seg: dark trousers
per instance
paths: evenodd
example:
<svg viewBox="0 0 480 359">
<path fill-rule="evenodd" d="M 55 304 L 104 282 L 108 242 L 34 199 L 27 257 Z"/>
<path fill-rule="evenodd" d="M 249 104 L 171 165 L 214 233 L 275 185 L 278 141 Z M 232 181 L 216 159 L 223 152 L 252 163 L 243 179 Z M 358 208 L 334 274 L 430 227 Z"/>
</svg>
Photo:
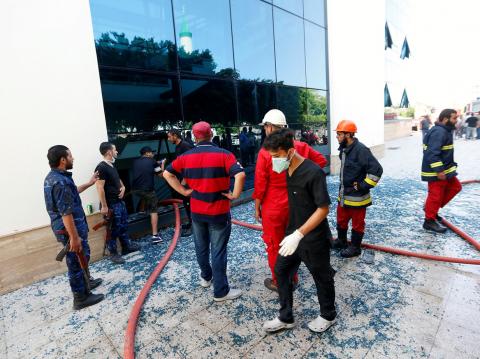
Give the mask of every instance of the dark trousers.
<svg viewBox="0 0 480 359">
<path fill-rule="evenodd" d="M 85 280 L 82 269 L 79 262 L 77 254 L 73 252 L 67 252 L 66 257 L 66 263 L 68 270 L 68 276 L 70 285 L 72 292 L 77 293 L 86 294 L 86 285 Z M 90 248 L 87 239 L 81 238 L 81 242 L 84 254 L 88 262 L 90 258 Z M 64 246 L 66 244 L 66 240 L 62 242 Z"/>
<path fill-rule="evenodd" d="M 226 274 L 227 266 L 227 245 L 230 237 L 231 229 L 231 224 L 230 220 L 224 223 L 216 223 L 200 222 L 193 220 L 192 225 L 197 261 L 201 271 L 201 277 L 206 280 L 213 280 L 214 292 L 214 296 L 218 298 L 223 297 L 228 294 L 230 290 Z M 210 262 L 210 251 L 211 253 L 211 265 Z"/>
<path fill-rule="evenodd" d="M 442 208 L 460 192 L 462 188 L 462 186 L 456 176 L 446 180 L 440 180 L 428 182 L 428 194 L 425 205 L 425 218 L 429 220 L 436 220 L 436 217 L 440 208 Z"/>
<path fill-rule="evenodd" d="M 124 200 L 116 203 L 108 205 L 113 212 L 113 219 L 111 231 L 111 237 L 107 244 L 107 248 L 111 254 L 118 254 L 117 247 L 116 239 L 118 238 L 121 244 L 123 250 L 130 246 L 130 240 L 128 236 L 128 214 Z"/>
<path fill-rule="evenodd" d="M 334 271 L 330 264 L 330 253 L 328 245 L 321 245 L 306 243 L 301 243 L 296 252 L 289 256 L 285 256 L 279 255 L 275 267 L 275 273 L 277 278 L 280 304 L 280 313 L 279 318 L 282 322 L 289 323 L 294 323 L 293 310 L 293 277 L 297 271 L 302 261 L 313 277 L 316 287 L 318 300 L 320 307 L 320 315 L 327 320 L 332 320 L 336 317 L 335 302 Z"/>
</svg>

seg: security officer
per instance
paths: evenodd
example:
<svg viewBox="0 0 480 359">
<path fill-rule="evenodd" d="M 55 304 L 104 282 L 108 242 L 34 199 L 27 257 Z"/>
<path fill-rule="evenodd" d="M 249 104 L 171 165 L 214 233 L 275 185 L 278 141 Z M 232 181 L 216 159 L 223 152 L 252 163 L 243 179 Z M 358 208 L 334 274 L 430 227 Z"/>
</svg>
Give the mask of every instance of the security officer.
<svg viewBox="0 0 480 359">
<path fill-rule="evenodd" d="M 126 261 L 118 254 L 116 239 L 118 238 L 122 247 L 122 255 L 137 251 L 141 248 L 136 243 L 132 243 L 128 236 L 128 215 L 125 203 L 123 200 L 125 193 L 125 186 L 121 180 L 117 170 L 113 165 L 118 154 L 114 144 L 107 142 L 102 142 L 99 149 L 103 157 L 103 161 L 98 164 L 95 170 L 98 174 L 98 179 L 96 183 L 97 190 L 101 203 L 101 213 L 107 215 L 110 208 L 113 212 L 113 219 L 111 231 L 111 237 L 107 244 L 108 249 L 110 253 L 110 260 L 116 264 L 122 264 Z"/>
<path fill-rule="evenodd" d="M 428 182 L 428 194 L 424 208 L 425 214 L 424 229 L 433 231 L 439 233 L 443 233 L 447 230 L 436 221 L 441 219 L 438 215 L 439 208 L 442 208 L 461 191 L 462 187 L 456 176 L 458 175 L 456 171 L 457 165 L 454 160 L 453 129 L 454 131 L 458 115 L 456 111 L 452 109 L 445 109 L 440 113 L 438 121 L 426 135 L 423 142 L 423 155 L 421 176 L 422 180 Z"/>
<path fill-rule="evenodd" d="M 365 225 L 366 208 L 372 204 L 372 200 L 370 194 L 370 189 L 376 186 L 383 172 L 382 166 L 372 154 L 368 147 L 361 143 L 354 136 L 357 131 L 357 127 L 354 122 L 347 120 L 341 120 L 336 129 L 340 152 L 339 156 L 341 161 L 340 178 L 340 185 L 338 198 L 337 215 L 337 225 L 338 239 L 332 242 L 332 246 L 336 249 L 342 249 L 341 256 L 347 258 L 357 256 L 361 254 L 361 243 L 364 235 Z M 351 244 L 347 246 L 347 239 L 348 223 L 352 219 L 352 225 Z"/>
<path fill-rule="evenodd" d="M 46 208 L 51 220 L 51 227 L 58 241 L 65 246 L 70 238 L 70 250 L 66 255 L 66 261 L 69 280 L 74 299 L 74 309 L 78 310 L 96 304 L 104 299 L 104 294 L 94 294 L 87 289 L 93 289 L 99 286 L 103 280 L 90 278 L 90 283 L 85 283 L 85 278 L 76 253 L 83 253 L 89 262 L 90 248 L 87 240 L 88 234 L 88 227 L 79 194 L 94 184 L 97 179 L 97 174 L 93 175 L 89 182 L 77 187 L 72 178 L 72 173 L 67 171 L 73 169 L 73 157 L 69 149 L 62 145 L 57 145 L 50 148 L 47 155 L 51 169 L 44 181 L 44 192 Z"/>
</svg>

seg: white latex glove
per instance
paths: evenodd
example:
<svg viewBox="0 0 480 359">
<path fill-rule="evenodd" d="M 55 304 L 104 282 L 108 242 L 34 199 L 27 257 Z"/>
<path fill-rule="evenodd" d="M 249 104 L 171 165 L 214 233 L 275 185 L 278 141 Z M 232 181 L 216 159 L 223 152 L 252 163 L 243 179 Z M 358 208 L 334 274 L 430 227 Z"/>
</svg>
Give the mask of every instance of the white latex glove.
<svg viewBox="0 0 480 359">
<path fill-rule="evenodd" d="M 304 236 L 300 231 L 296 230 L 293 233 L 284 238 L 280 244 L 280 247 L 279 254 L 283 256 L 288 256 L 293 254 L 296 250 L 299 244 L 299 243 Z"/>
</svg>

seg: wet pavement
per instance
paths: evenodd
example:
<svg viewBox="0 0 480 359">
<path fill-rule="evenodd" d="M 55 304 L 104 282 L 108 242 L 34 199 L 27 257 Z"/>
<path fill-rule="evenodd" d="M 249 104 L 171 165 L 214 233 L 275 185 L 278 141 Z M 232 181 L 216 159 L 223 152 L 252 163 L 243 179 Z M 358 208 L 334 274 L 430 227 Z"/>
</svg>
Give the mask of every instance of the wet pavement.
<svg viewBox="0 0 480 359">
<path fill-rule="evenodd" d="M 171 259 L 153 287 L 140 315 L 136 338 L 136 358 L 396 358 L 480 358 L 480 266 L 441 263 L 376 252 L 373 264 L 367 264 L 363 258 L 344 260 L 332 252 L 332 265 L 336 271 L 336 303 L 339 313 L 337 323 L 324 334 L 311 333 L 305 324 L 319 314 L 315 288 L 307 269 L 302 265 L 299 270 L 300 285 L 294 296 L 294 309 L 298 326 L 292 330 L 272 335 L 262 332 L 262 322 L 277 316 L 278 298 L 262 285 L 269 272 L 263 243 L 258 232 L 234 225 L 229 246 L 229 278 L 231 286 L 242 289 L 245 293 L 239 299 L 226 303 L 213 303 L 213 292 L 198 285 L 198 271 L 192 238 L 181 238 Z M 0 358 L 123 358 L 123 342 L 129 313 L 138 294 L 152 270 L 167 250 L 169 241 L 152 247 L 145 239 L 141 252 L 128 255 L 124 266 L 115 266 L 105 260 L 92 264 L 92 275 L 105 279 L 96 292 L 105 293 L 106 299 L 98 305 L 79 311 L 74 311 L 66 275 L 53 277 L 0 297 Z M 422 208 L 427 186 L 419 180 L 421 153 L 420 136 L 416 135 L 386 143 L 386 156 L 381 160 L 386 173 L 373 193 L 374 205 L 367 210 L 366 242 L 440 255 L 480 259 L 480 253 L 472 246 L 450 231 L 443 235 L 427 234 L 422 228 Z M 480 184 L 468 185 L 442 212 L 446 218 L 480 241 Z M 480 141 L 458 140 L 455 145 L 455 157 L 459 165 L 459 179 L 480 179 Z M 233 217 L 252 223 L 253 203 L 233 208 Z M 338 184 L 338 177 L 328 177 L 329 191 L 333 200 Z M 331 227 L 335 228 L 335 203 L 329 217 Z M 161 234 L 170 239 L 174 230 L 168 229 Z"/>
</svg>

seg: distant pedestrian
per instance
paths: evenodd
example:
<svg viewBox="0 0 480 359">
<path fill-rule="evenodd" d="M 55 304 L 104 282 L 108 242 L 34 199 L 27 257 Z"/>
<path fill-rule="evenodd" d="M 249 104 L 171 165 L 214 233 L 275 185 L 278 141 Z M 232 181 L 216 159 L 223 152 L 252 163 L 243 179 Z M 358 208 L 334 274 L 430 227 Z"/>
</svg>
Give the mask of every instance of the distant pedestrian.
<svg viewBox="0 0 480 359">
<path fill-rule="evenodd" d="M 143 146 L 140 151 L 141 156 L 133 161 L 133 173 L 132 194 L 138 196 L 143 205 L 145 212 L 150 215 L 151 227 L 152 233 L 151 240 L 154 244 L 162 241 L 162 239 L 158 232 L 158 201 L 154 186 L 154 177 L 157 175 L 161 175 L 161 169 L 160 162 L 157 162 L 154 158 L 155 151 L 150 146 Z"/>
<path fill-rule="evenodd" d="M 239 141 L 241 156 L 241 162 L 243 167 L 245 167 L 249 165 L 249 139 L 246 127 L 243 127 L 242 130 L 239 135 Z"/>
<path fill-rule="evenodd" d="M 197 143 L 196 147 L 180 156 L 165 170 L 164 177 L 173 189 L 186 197 L 191 196 L 192 224 L 197 261 L 200 267 L 200 285 L 206 288 L 210 286 L 213 280 L 214 294 L 214 301 L 220 301 L 231 300 L 237 298 L 242 294 L 241 290 L 230 288 L 226 275 L 227 265 L 227 245 L 230 237 L 231 229 L 230 200 L 238 198 L 242 191 L 245 178 L 245 173 L 233 154 L 214 145 L 211 141 L 213 134 L 209 124 L 203 121 L 195 124 L 192 129 Z M 235 178 L 233 193 L 229 190 L 231 177 Z M 181 184 L 178 178 L 180 175 L 187 187 Z"/>
<path fill-rule="evenodd" d="M 474 139 L 476 135 L 476 131 L 477 125 L 479 121 L 477 117 L 472 113 L 469 117 L 465 120 L 467 125 L 466 130 L 467 130 L 466 139 Z"/>
<path fill-rule="evenodd" d="M 454 161 L 454 156 L 453 131 L 455 127 L 458 115 L 456 111 L 452 109 L 445 109 L 439 114 L 439 119 L 434 126 L 425 137 L 423 143 L 423 157 L 421 173 L 422 181 L 428 182 L 428 194 L 424 208 L 425 214 L 424 229 L 440 233 L 446 232 L 446 228 L 439 223 L 441 219 L 438 214 L 439 209 L 444 207 L 451 200 L 461 191 L 462 187 L 456 176 L 457 165 Z"/>
<path fill-rule="evenodd" d="M 118 153 L 114 144 L 107 142 L 100 143 L 99 151 L 103 157 L 103 161 L 98 164 L 95 170 L 99 174 L 99 178 L 96 183 L 97 190 L 101 205 L 101 213 L 107 216 L 111 209 L 113 217 L 112 219 L 111 236 L 107 243 L 111 261 L 116 264 L 123 264 L 125 261 L 118 253 L 116 240 L 119 239 L 122 249 L 122 255 L 137 251 L 141 248 L 136 243 L 132 243 L 128 235 L 128 215 L 125 203 L 123 200 L 125 193 L 125 186 L 121 180 L 117 170 L 114 166 L 115 159 L 117 158 Z"/>
<path fill-rule="evenodd" d="M 422 131 L 422 139 L 423 139 L 429 130 L 432 124 L 432 122 L 429 116 L 430 115 L 424 115 L 421 121 L 420 122 L 420 127 Z"/>
<path fill-rule="evenodd" d="M 72 178 L 72 173 L 68 171 L 72 169 L 74 159 L 69 149 L 61 144 L 49 148 L 47 156 L 51 169 L 44 181 L 44 193 L 46 208 L 50 217 L 52 230 L 56 238 L 64 247 L 69 243 L 69 249 L 66 255 L 66 262 L 68 270 L 68 277 L 74 300 L 73 307 L 77 310 L 96 304 L 104 299 L 104 294 L 95 294 L 90 291 L 102 284 L 102 279 L 87 278 L 80 264 L 80 256 L 85 256 L 87 264 L 90 259 L 90 248 L 88 242 L 88 226 L 79 194 L 97 182 L 97 173 L 93 175 L 88 182 L 77 187 Z"/>
</svg>

